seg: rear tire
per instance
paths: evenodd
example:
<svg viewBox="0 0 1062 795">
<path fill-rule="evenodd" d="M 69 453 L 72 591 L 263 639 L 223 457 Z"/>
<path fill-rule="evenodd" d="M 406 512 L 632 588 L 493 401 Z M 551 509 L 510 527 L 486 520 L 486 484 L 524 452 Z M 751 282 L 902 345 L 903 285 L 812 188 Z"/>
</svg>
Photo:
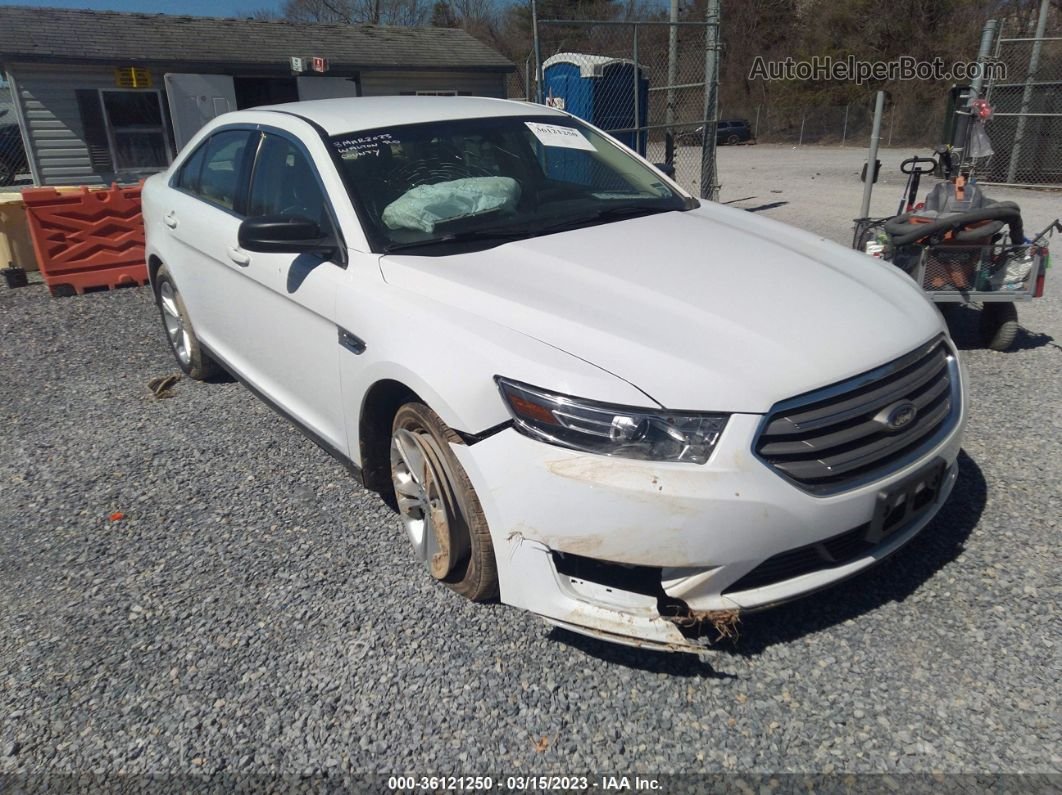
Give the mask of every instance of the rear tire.
<svg viewBox="0 0 1062 795">
<path fill-rule="evenodd" d="M 396 414 L 392 425 L 391 464 L 392 481 L 400 514 L 417 556 L 428 568 L 432 576 L 457 593 L 473 601 L 487 601 L 498 596 L 497 567 L 488 526 L 480 502 L 468 477 L 449 447 L 451 443 L 464 444 L 459 436 L 423 403 L 411 402 L 402 406 Z"/>
<path fill-rule="evenodd" d="M 172 277 L 166 266 L 162 264 L 156 274 L 155 281 L 155 296 L 169 344 L 179 366 L 184 373 L 195 380 L 203 380 L 217 373 L 220 368 L 203 349 L 194 332 L 187 309 Z"/>
<path fill-rule="evenodd" d="M 991 302 L 983 305 L 981 312 L 980 329 L 982 340 L 986 347 L 992 350 L 1003 352 L 1009 350 L 1013 345 L 1019 332 L 1018 315 L 1016 307 L 1013 303 L 1001 302 Z"/>
<path fill-rule="evenodd" d="M 730 145 L 734 145 L 738 144 L 741 140 L 739 136 L 735 134 L 731 134 L 726 138 L 726 143 Z"/>
</svg>

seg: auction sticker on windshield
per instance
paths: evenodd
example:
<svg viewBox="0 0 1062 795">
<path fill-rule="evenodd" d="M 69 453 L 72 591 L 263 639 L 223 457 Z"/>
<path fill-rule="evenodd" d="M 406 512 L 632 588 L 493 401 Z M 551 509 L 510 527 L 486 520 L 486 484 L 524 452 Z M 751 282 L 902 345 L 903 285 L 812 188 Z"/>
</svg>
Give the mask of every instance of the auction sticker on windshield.
<svg viewBox="0 0 1062 795">
<path fill-rule="evenodd" d="M 546 146 L 559 147 L 590 151 L 596 151 L 595 147 L 587 140 L 579 130 L 569 127 L 532 122 L 524 122 L 539 141 Z"/>
</svg>

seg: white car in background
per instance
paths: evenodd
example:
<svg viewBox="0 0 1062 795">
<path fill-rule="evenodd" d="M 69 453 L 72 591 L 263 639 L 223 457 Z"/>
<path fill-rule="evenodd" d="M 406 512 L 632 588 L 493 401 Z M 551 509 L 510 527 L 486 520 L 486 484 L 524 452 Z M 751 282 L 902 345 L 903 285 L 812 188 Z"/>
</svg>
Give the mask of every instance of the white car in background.
<svg viewBox="0 0 1062 795">
<path fill-rule="evenodd" d="M 907 543 L 936 514 L 955 482 L 965 409 L 958 357 L 940 316 L 906 274 L 798 229 L 694 198 L 615 140 L 570 115 L 540 106 L 479 98 L 396 97 L 303 102 L 225 114 L 204 127 L 167 172 L 148 179 L 143 195 L 150 274 L 169 341 L 184 373 L 202 379 L 220 364 L 395 503 L 416 556 L 439 582 L 474 601 L 497 598 L 574 631 L 636 645 L 698 650 L 705 641 L 704 623 L 726 633 L 738 615 L 814 591 L 865 569 Z"/>
</svg>

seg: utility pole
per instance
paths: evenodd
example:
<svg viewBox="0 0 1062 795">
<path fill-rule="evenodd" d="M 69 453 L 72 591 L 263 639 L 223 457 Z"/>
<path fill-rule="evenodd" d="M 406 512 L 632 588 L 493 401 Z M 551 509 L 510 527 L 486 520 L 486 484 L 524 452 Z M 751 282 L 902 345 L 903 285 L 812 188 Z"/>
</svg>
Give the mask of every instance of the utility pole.
<svg viewBox="0 0 1062 795">
<path fill-rule="evenodd" d="M 989 19 L 983 29 L 977 59 L 979 67 L 971 83 L 968 97 L 975 99 L 981 97 L 984 83 L 985 64 L 990 55 L 993 42 L 996 36 L 998 23 L 995 19 Z M 952 135 L 951 145 L 959 151 L 960 162 L 965 162 L 970 126 L 973 123 L 969 108 L 959 107 L 955 109 L 957 116 Z"/>
<path fill-rule="evenodd" d="M 668 78 L 666 113 L 667 129 L 665 143 L 665 162 L 669 165 L 674 166 L 674 132 L 677 74 L 678 23 L 679 13 L 679 0 L 671 0 L 670 7 Z"/>
<path fill-rule="evenodd" d="M 988 59 L 996 32 L 998 23 L 995 19 L 989 19 L 983 29 L 977 60 L 979 67 L 971 84 L 971 93 L 974 98 L 980 98 L 984 81 L 985 63 Z"/>
<path fill-rule="evenodd" d="M 718 105 L 718 78 L 720 35 L 720 0 L 706 0 L 706 14 L 705 95 L 704 125 L 702 131 L 702 154 L 700 192 L 701 198 L 717 201 L 718 195 L 716 154 L 716 140 Z"/>
<path fill-rule="evenodd" d="M 531 5 L 533 32 L 533 43 L 535 67 L 535 101 L 540 104 L 543 104 L 542 79 L 542 72 L 540 44 L 537 15 L 537 5 L 536 0 L 531 0 Z"/>
<path fill-rule="evenodd" d="M 874 181 L 877 173 L 877 157 L 885 97 L 884 91 L 878 91 L 876 97 L 875 108 L 867 163 L 863 197 L 859 218 L 868 218 Z"/>
</svg>

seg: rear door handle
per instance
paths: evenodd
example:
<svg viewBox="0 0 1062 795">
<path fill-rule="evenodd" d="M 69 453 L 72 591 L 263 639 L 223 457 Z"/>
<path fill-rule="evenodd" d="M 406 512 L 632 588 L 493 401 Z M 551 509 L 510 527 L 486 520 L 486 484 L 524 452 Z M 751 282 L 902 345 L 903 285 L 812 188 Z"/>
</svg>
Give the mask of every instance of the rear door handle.
<svg viewBox="0 0 1062 795">
<path fill-rule="evenodd" d="M 234 263 L 242 267 L 249 266 L 251 258 L 248 254 L 237 248 L 230 247 L 228 250 L 228 256 Z"/>
<path fill-rule="evenodd" d="M 163 217 L 164 222 L 168 227 L 172 229 L 177 227 L 178 221 L 175 213 L 171 211 Z"/>
</svg>

